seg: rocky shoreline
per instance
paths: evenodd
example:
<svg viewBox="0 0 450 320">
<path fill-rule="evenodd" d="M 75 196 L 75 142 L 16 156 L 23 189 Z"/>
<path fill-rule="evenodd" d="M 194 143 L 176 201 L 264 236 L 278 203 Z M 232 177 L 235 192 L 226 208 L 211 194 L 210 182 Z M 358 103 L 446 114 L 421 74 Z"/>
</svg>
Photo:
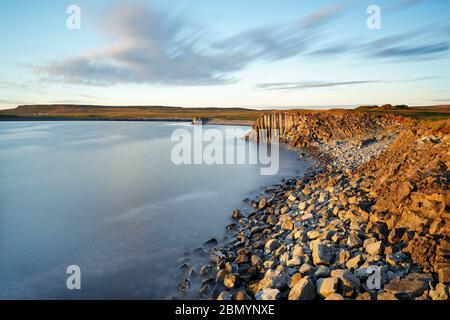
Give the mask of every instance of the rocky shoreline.
<svg viewBox="0 0 450 320">
<path fill-rule="evenodd" d="M 290 179 L 266 189 L 263 197 L 248 201 L 253 209 L 247 214 L 236 209 L 232 213 L 233 223 L 227 226 L 228 236 L 232 241 L 211 248 L 209 263 L 198 270 L 200 281 L 198 297 L 204 299 L 235 300 L 310 300 L 314 299 L 337 300 L 351 299 L 362 300 L 395 300 L 400 299 L 449 300 L 450 264 L 448 177 L 449 154 L 448 123 L 435 128 L 408 123 L 392 117 L 362 113 L 318 114 L 280 112 L 263 115 L 254 126 L 252 139 L 261 139 L 260 129 L 279 130 L 283 142 L 316 159 L 316 163 L 301 179 Z M 179 288 L 183 291 L 189 290 L 182 282 Z M 195 271 L 191 270 L 184 284 Z"/>
</svg>

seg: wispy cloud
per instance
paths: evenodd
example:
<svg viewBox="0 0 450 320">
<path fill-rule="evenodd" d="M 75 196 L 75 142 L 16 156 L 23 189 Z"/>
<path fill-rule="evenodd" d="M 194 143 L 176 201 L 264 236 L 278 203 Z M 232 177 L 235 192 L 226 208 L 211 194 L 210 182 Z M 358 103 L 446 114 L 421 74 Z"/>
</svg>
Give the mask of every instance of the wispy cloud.
<svg viewBox="0 0 450 320">
<path fill-rule="evenodd" d="M 440 78 L 435 76 L 430 76 L 428 77 L 424 77 L 392 81 L 384 80 L 369 80 L 347 81 L 339 81 L 335 82 L 331 81 L 309 81 L 289 82 L 267 83 L 261 83 L 256 85 L 256 88 L 268 90 L 283 90 L 287 91 L 294 90 L 299 90 L 317 88 L 337 87 L 346 86 L 350 86 L 366 84 L 377 83 L 401 83 L 422 81 Z"/>
<path fill-rule="evenodd" d="M 128 2 L 113 7 L 101 24 L 103 33 L 114 40 L 114 44 L 96 52 L 34 66 L 35 72 L 45 76 L 46 80 L 59 82 L 105 86 L 119 84 L 198 85 L 214 85 L 227 84 L 237 81 L 236 74 L 257 61 L 269 62 L 278 61 L 300 56 L 304 58 L 328 59 L 339 54 L 352 54 L 365 59 L 394 59 L 398 61 L 408 61 L 424 59 L 435 59 L 447 55 L 449 50 L 448 41 L 435 41 L 431 35 L 419 37 L 416 33 L 403 34 L 383 38 L 376 41 L 356 43 L 349 39 L 342 39 L 336 42 L 327 42 L 327 28 L 347 12 L 349 1 L 340 2 L 324 7 L 309 15 L 300 18 L 293 22 L 272 26 L 264 25 L 260 27 L 244 31 L 228 38 L 208 37 L 203 31 L 193 28 L 188 20 L 179 16 L 171 16 L 139 3 Z M 299 83 L 297 88 L 316 87 L 333 87 L 360 84 L 365 82 L 344 81 L 333 83 Z"/>
<path fill-rule="evenodd" d="M 203 85 L 226 84 L 234 81 L 233 74 L 243 69 L 256 60 L 266 60 L 271 61 L 287 59 L 303 52 L 314 42 L 323 26 L 339 16 L 344 9 L 344 5 L 333 5 L 322 9 L 293 23 L 279 26 L 264 26 L 243 32 L 231 38 L 209 41 L 201 37 L 201 32 L 190 29 L 189 23 L 183 18 L 170 16 L 154 10 L 153 8 L 136 3 L 128 3 L 115 6 L 102 25 L 105 32 L 111 37 L 116 39 L 117 44 L 96 53 L 53 62 L 33 67 L 36 72 L 47 76 L 47 80 L 80 84 L 101 85 L 108 85 L 124 83 L 144 83 L 170 85 Z"/>
</svg>

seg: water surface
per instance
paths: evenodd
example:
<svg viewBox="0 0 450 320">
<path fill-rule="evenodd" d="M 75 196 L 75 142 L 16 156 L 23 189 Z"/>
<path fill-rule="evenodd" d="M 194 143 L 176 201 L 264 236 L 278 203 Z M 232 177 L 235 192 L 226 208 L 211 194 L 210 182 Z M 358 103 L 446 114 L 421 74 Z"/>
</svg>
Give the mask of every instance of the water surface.
<svg viewBox="0 0 450 320">
<path fill-rule="evenodd" d="M 224 226 L 229 223 L 231 209 L 243 206 L 242 199 L 267 185 L 279 182 L 282 178 L 301 175 L 307 164 L 298 160 L 294 152 L 282 149 L 280 154 L 281 166 L 279 174 L 272 176 L 261 176 L 258 165 L 222 165 L 176 166 L 169 159 L 174 142 L 169 141 L 173 130 L 179 128 L 193 130 L 190 124 L 146 122 L 0 122 L 0 298 L 12 299 L 116 299 L 165 299 L 175 290 L 179 278 L 175 276 L 178 259 L 213 236 L 219 238 L 224 234 Z M 71 291 L 66 288 L 66 267 L 74 264 L 80 266 L 82 275 L 82 290 Z M 237 147 L 243 153 L 249 142 L 239 141 Z M 227 126 L 217 126 L 219 130 L 226 130 Z"/>
</svg>

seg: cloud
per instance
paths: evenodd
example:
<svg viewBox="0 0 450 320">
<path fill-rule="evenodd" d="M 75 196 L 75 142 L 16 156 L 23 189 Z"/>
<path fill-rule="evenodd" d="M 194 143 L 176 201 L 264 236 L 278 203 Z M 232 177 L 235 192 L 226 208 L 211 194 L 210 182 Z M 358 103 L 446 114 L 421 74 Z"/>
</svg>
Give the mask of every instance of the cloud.
<svg viewBox="0 0 450 320">
<path fill-rule="evenodd" d="M 408 79 L 392 81 L 384 80 L 369 80 L 347 81 L 340 81 L 336 82 L 328 81 L 309 81 L 289 82 L 267 83 L 261 83 L 256 85 L 256 88 L 268 90 L 299 90 L 317 88 L 337 87 L 346 86 L 351 86 L 364 84 L 383 83 L 402 83 L 422 81 L 440 78 L 436 76 L 428 76 L 424 77 Z"/>
<path fill-rule="evenodd" d="M 371 83 L 380 82 L 378 81 L 345 81 L 337 82 L 315 81 L 301 81 L 299 82 L 273 83 L 265 83 L 257 84 L 257 88 L 269 90 L 296 90 L 314 88 L 336 87 L 343 86 L 355 85 Z"/>
<path fill-rule="evenodd" d="M 107 36 L 115 40 L 115 44 L 101 51 L 32 67 L 35 72 L 46 75 L 47 80 L 77 84 L 98 85 L 109 85 L 125 83 L 142 83 L 168 85 L 205 85 L 226 84 L 235 81 L 233 74 L 244 69 L 253 62 L 259 60 L 273 61 L 285 59 L 298 55 L 306 50 L 317 38 L 321 27 L 336 18 L 343 10 L 342 4 L 322 8 L 316 12 L 294 23 L 273 27 L 265 26 L 246 31 L 227 39 L 216 39 L 209 41 L 197 30 L 192 29 L 187 21 L 180 17 L 169 16 L 141 4 L 128 2 L 114 6 L 101 25 Z"/>
<path fill-rule="evenodd" d="M 106 48 L 91 53 L 33 66 L 34 71 L 49 81 L 66 83 L 105 86 L 121 84 L 192 85 L 223 85 L 237 81 L 236 74 L 256 61 L 269 62 L 278 61 L 296 57 L 326 59 L 342 54 L 351 54 L 364 59 L 394 59 L 398 61 L 407 61 L 440 58 L 448 52 L 448 42 L 434 40 L 430 30 L 425 37 L 423 32 L 403 34 L 387 37 L 367 43 L 343 39 L 333 42 L 329 42 L 330 23 L 335 23 L 347 10 L 349 1 L 339 2 L 322 8 L 293 22 L 279 25 L 266 25 L 241 32 L 228 38 L 221 38 L 207 34 L 202 30 L 193 27 L 189 21 L 183 17 L 166 14 L 139 3 L 126 1 L 115 4 L 100 24 L 101 30 L 112 41 Z M 327 83 L 322 86 L 335 86 L 352 85 L 358 83 Z M 298 86 L 318 86 L 322 84 L 305 83 Z"/>
<path fill-rule="evenodd" d="M 46 65 L 34 67 L 37 72 L 42 72 L 55 81 L 100 85 L 108 85 L 124 83 L 150 83 L 176 85 L 185 85 L 220 84 L 230 82 L 229 74 L 242 69 L 248 61 L 242 54 L 238 55 L 225 52 L 208 52 L 207 48 L 203 48 L 197 39 L 198 35 L 189 30 L 188 25 L 182 20 L 157 12 L 149 7 L 134 3 L 124 3 L 114 7 L 102 24 L 104 30 L 108 36 L 115 40 L 117 44 L 96 53 L 54 62 Z"/>
</svg>

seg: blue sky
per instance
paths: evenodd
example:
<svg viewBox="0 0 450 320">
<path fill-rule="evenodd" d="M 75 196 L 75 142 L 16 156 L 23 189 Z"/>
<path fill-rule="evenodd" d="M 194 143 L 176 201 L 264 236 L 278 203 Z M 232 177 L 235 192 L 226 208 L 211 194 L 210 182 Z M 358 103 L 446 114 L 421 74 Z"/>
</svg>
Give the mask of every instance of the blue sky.
<svg viewBox="0 0 450 320">
<path fill-rule="evenodd" d="M 384 103 L 417 105 L 450 103 L 449 69 L 450 1 L 416 0 L 353 0 L 331 1 L 289 0 L 268 1 L 208 0 L 146 1 L 78 0 L 1 0 L 0 5 L 1 66 L 0 73 L 0 109 L 12 108 L 20 104 L 45 103 L 71 103 L 113 105 L 150 105 L 276 108 L 334 106 L 347 106 Z M 376 4 L 381 10 L 381 30 L 368 30 L 366 23 L 368 16 L 366 8 Z M 81 10 L 81 30 L 67 30 L 68 5 L 78 5 Z"/>
</svg>

